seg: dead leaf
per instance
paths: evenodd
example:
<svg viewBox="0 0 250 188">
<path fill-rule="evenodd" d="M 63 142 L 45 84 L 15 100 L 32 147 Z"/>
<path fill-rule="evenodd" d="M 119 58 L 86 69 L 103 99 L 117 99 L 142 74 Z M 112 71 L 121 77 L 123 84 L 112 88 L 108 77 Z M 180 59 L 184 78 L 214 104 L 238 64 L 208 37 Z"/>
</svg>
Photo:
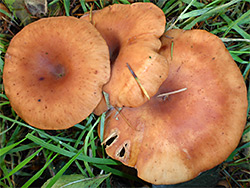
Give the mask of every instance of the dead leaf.
<svg viewBox="0 0 250 188">
<path fill-rule="evenodd" d="M 48 7 L 47 0 L 24 0 L 25 5 L 30 13 L 32 13 L 30 14 L 37 17 L 41 17 L 42 15 L 46 15 L 48 12 Z"/>
</svg>

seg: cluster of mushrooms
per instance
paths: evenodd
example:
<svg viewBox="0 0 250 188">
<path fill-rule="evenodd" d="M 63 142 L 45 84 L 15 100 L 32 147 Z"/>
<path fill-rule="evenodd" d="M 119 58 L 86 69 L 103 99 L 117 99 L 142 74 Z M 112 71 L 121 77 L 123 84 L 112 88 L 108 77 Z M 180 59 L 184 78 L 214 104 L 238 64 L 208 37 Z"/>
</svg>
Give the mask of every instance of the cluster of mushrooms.
<svg viewBox="0 0 250 188">
<path fill-rule="evenodd" d="M 165 16 L 161 9 L 151 3 L 135 3 L 131 5 L 116 4 L 97 11 L 87 13 L 79 19 L 74 17 L 56 17 L 44 18 L 30 24 L 20 31 L 12 40 L 6 53 L 3 80 L 6 94 L 13 108 L 20 117 L 32 126 L 42 129 L 56 130 L 69 128 L 83 120 L 94 111 L 96 115 L 107 111 L 103 136 L 103 143 L 106 147 L 107 154 L 128 166 L 136 168 L 140 178 L 153 184 L 175 184 L 189 180 L 224 161 L 237 146 L 239 142 L 246 122 L 247 104 L 247 91 L 241 72 L 220 39 L 214 35 L 202 30 L 191 30 L 187 31 L 176 29 L 165 32 Z"/>
</svg>

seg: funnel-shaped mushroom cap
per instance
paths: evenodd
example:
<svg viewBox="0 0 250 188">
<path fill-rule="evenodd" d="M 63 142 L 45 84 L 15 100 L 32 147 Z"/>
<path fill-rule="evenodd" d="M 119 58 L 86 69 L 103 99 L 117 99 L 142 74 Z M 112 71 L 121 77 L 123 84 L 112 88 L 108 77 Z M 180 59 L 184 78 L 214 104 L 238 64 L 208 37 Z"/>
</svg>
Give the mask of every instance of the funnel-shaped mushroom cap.
<svg viewBox="0 0 250 188">
<path fill-rule="evenodd" d="M 165 56 L 170 63 L 170 72 L 168 77 L 161 87 L 156 95 L 149 101 L 140 107 L 136 108 L 125 108 L 117 115 L 116 111 L 112 110 L 107 119 L 104 132 L 104 142 L 108 155 L 120 161 L 129 166 L 134 167 L 138 170 L 138 176 L 143 179 L 154 184 L 173 184 L 183 182 L 192 179 L 204 171 L 214 167 L 224 161 L 237 146 L 241 137 L 246 121 L 247 103 L 247 96 L 245 84 L 240 71 L 222 42 L 216 36 L 205 31 L 197 30 L 188 31 L 176 30 L 172 30 L 165 33 L 168 37 L 162 37 L 162 43 L 161 54 Z M 164 97 L 159 97 L 159 94 L 175 91 L 183 88 L 188 88 L 185 91 Z"/>
<path fill-rule="evenodd" d="M 97 29 L 101 34 L 108 44 L 111 58 L 112 72 L 110 81 L 104 86 L 103 90 L 109 94 L 111 105 L 120 107 L 125 106 L 136 107 L 143 104 L 148 100 L 128 68 L 127 63 L 129 64 L 150 97 L 154 95 L 168 75 L 168 64 L 165 58 L 157 53 L 161 45 L 159 38 L 163 33 L 165 29 L 165 16 L 161 9 L 151 3 L 135 3 L 131 5 L 116 4 L 94 12 L 91 15 L 87 14 L 82 17 L 82 19 L 88 20 L 92 19 L 92 22 Z"/>
<path fill-rule="evenodd" d="M 109 80 L 110 72 L 109 52 L 106 43 L 97 30 L 90 23 L 71 17 L 53 17 L 51 18 L 45 18 L 30 24 L 18 33 L 12 40 L 7 51 L 5 58 L 5 63 L 3 75 L 3 80 L 6 94 L 8 97 L 13 108 L 21 118 L 31 125 L 43 129 L 63 129 L 68 128 L 86 118 L 98 104 L 102 96 L 102 86 Z"/>
</svg>

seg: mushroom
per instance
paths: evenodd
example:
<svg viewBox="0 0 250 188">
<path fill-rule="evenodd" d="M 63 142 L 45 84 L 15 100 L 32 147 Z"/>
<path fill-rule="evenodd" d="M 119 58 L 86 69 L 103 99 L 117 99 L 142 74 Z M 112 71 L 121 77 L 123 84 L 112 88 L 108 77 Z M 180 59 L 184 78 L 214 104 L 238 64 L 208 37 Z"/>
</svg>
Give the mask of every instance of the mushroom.
<svg viewBox="0 0 250 188">
<path fill-rule="evenodd" d="M 109 156 L 120 161 L 126 165 L 137 168 L 138 176 L 144 180 L 156 184 L 175 184 L 187 181 L 197 176 L 202 172 L 212 168 L 224 161 L 237 146 L 241 137 L 246 122 L 247 106 L 247 93 L 245 84 L 241 73 L 236 64 L 220 39 L 214 35 L 202 30 L 192 30 L 188 31 L 180 30 L 170 30 L 161 38 L 162 44 L 160 53 L 166 57 L 170 64 L 170 68 L 169 76 L 161 86 L 157 94 L 142 106 L 135 108 L 124 107 L 120 112 L 114 109 L 109 112 L 105 121 L 103 143 L 106 147 L 106 151 Z"/>
<path fill-rule="evenodd" d="M 80 19 L 91 21 L 106 41 L 109 47 L 112 72 L 110 81 L 104 86 L 103 90 L 109 94 L 110 104 L 113 106 L 123 107 L 122 106 L 136 107 L 141 105 L 156 93 L 162 83 L 166 78 L 168 74 L 168 63 L 165 58 L 158 53 L 161 45 L 159 38 L 163 33 L 165 28 L 165 16 L 161 9 L 151 3 L 135 3 L 131 5 L 116 4 L 106 7 L 102 10 L 94 11 L 90 14 L 86 14 Z M 130 68 L 138 78 L 139 84 L 131 73 Z"/>
<path fill-rule="evenodd" d="M 109 80 L 110 74 L 109 52 L 106 43 L 97 30 L 90 23 L 71 17 L 52 17 L 50 18 L 44 18 L 30 24 L 23 29 L 12 39 L 5 56 L 5 63 L 3 73 L 3 82 L 5 87 L 5 91 L 13 108 L 20 117 L 32 126 L 42 129 L 63 129 L 68 128 L 83 120 L 90 114 L 100 101 L 102 96 L 102 86 Z"/>
</svg>

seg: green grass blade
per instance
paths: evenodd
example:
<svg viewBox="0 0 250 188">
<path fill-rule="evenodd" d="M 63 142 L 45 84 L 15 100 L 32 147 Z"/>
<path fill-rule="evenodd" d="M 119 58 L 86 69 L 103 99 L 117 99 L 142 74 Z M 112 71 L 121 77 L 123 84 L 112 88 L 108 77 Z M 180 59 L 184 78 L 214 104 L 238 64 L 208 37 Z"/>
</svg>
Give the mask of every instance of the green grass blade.
<svg viewBox="0 0 250 188">
<path fill-rule="evenodd" d="M 21 126 L 16 126 L 15 130 L 14 131 L 13 133 L 12 131 L 11 137 L 8 141 L 7 145 L 13 144 L 13 143 L 17 142 L 17 140 L 19 137 L 20 132 L 22 128 Z M 16 116 L 16 120 L 20 117 Z M 14 125 L 17 123 L 13 123 Z"/>
<path fill-rule="evenodd" d="M 242 0 L 233 0 L 225 4 L 215 7 L 202 15 L 201 16 L 196 18 L 190 23 L 183 28 L 184 30 L 188 30 L 192 28 L 195 24 L 201 21 L 203 21 L 207 19 L 209 17 L 223 10 L 227 10 L 225 9 L 232 5 Z"/>
<path fill-rule="evenodd" d="M 192 5 L 194 1 L 195 0 L 192 0 L 190 3 L 184 10 L 176 20 L 172 25 L 168 28 L 169 30 L 173 28 L 178 21 L 180 20 L 183 15 L 184 13 L 185 15 L 185 13 Z"/>
<path fill-rule="evenodd" d="M 30 134 L 27 134 L 27 138 L 41 146 L 47 149 L 55 152 L 68 157 L 73 157 L 76 153 L 68 151 L 52 144 L 48 143 L 41 139 L 37 137 Z M 85 156 L 82 154 L 80 154 L 77 158 L 78 160 L 85 161 L 92 163 L 103 164 L 117 165 L 121 163 L 115 161 L 111 159 L 106 159 L 96 158 Z"/>
<path fill-rule="evenodd" d="M 121 171 L 110 167 L 105 165 L 94 164 L 94 166 L 95 166 L 100 169 L 104 170 L 105 172 L 109 172 L 113 174 L 118 176 L 127 178 L 138 182 L 139 180 L 139 182 L 141 181 L 138 177 L 130 175 Z"/>
<path fill-rule="evenodd" d="M 83 149 L 83 153 L 87 156 L 88 149 L 88 145 L 91 135 L 92 134 L 94 129 L 99 122 L 100 120 L 100 116 L 95 123 L 91 128 L 87 135 L 86 135 Z M 84 161 L 84 164 L 88 172 L 91 177 L 94 177 L 94 175 L 87 161 Z"/>
<path fill-rule="evenodd" d="M 1 94 L 0 92 L 0 97 L 5 99 L 8 100 L 7 96 L 5 94 Z M 0 59 L 1 59 L 1 58 L 0 57 Z"/>
<path fill-rule="evenodd" d="M 34 153 L 28 157 L 19 164 L 6 176 L 1 179 L 0 180 L 1 180 L 5 179 L 14 174 L 22 168 L 34 158 L 43 148 L 41 148 Z"/>
<path fill-rule="evenodd" d="M 230 177 L 230 179 L 234 181 L 238 187 L 243 187 L 229 174 L 225 169 L 221 172 L 225 173 L 226 176 Z"/>
<path fill-rule="evenodd" d="M 223 36 L 223 39 L 233 27 L 243 20 L 249 17 L 250 15 L 250 10 L 245 13 L 239 18 L 235 21 L 230 24 L 228 28 L 225 32 Z M 250 37 L 249 38 L 250 40 Z"/>
<path fill-rule="evenodd" d="M 54 0 L 47 5 L 50 6 L 51 6 L 56 3 L 60 1 L 61 0 Z"/>
<path fill-rule="evenodd" d="M 0 133 L 0 136 L 3 135 L 10 130 L 15 126 L 15 123 L 12 123 L 11 127 L 9 127 L 9 128 L 5 130 Z M 0 106 L 1 106 L 1 105 L 0 104 Z"/>
<path fill-rule="evenodd" d="M 0 182 L 0 186 L 2 186 L 3 188 L 7 188 L 10 187 L 2 182 Z"/>
<path fill-rule="evenodd" d="M 4 62 L 2 58 L 0 58 L 0 72 L 2 73 L 3 72 Z M 8 99 L 4 94 L 0 94 L 0 97 L 4 97 L 4 98 L 8 100 Z M 5 98 L 5 97 L 6 97 L 7 98 Z"/>
<path fill-rule="evenodd" d="M 167 14 L 171 13 L 171 11 L 175 9 L 180 3 L 180 1 L 172 0 L 167 3 L 166 4 L 162 10 L 164 13 L 164 14 L 168 15 Z"/>
<path fill-rule="evenodd" d="M 0 13 L 4 14 L 5 15 L 11 19 L 12 19 L 11 15 L 9 13 L 2 9 L 0 9 Z"/>
<path fill-rule="evenodd" d="M 77 158 L 84 150 L 84 146 L 76 155 L 71 158 L 69 162 L 65 164 L 61 170 L 54 176 L 46 187 L 49 188 L 51 188 L 56 182 L 63 174 L 69 167 Z"/>
<path fill-rule="evenodd" d="M 76 160 L 75 161 L 75 162 L 78 168 L 84 177 L 88 177 L 87 174 L 83 169 L 80 163 Z"/>
<path fill-rule="evenodd" d="M 212 2 L 205 6 L 206 7 L 210 7 L 214 5 L 215 7 L 216 5 L 216 4 L 221 2 L 221 0 L 213 0 Z"/>
<path fill-rule="evenodd" d="M 104 128 L 105 120 L 106 116 L 106 112 L 105 112 L 101 115 L 100 124 L 100 138 L 101 144 L 103 142 Z"/>
<path fill-rule="evenodd" d="M 246 133 L 250 132 L 250 123 L 247 127 L 246 125 L 245 131 L 244 129 L 243 135 L 248 134 Z"/>
<path fill-rule="evenodd" d="M 232 54 L 250 54 L 250 51 L 228 51 Z M 250 50 L 250 49 L 249 48 L 249 50 Z"/>
<path fill-rule="evenodd" d="M 97 146 L 95 145 L 96 143 L 95 142 L 98 138 L 98 136 L 95 136 L 93 131 L 90 137 L 90 145 L 93 158 L 94 157 L 96 157 L 97 150 L 96 152 L 97 149 Z"/>
<path fill-rule="evenodd" d="M 9 13 L 2 9 L 0 9 L 0 13 L 4 14 L 5 15 L 11 19 L 17 26 L 18 24 L 15 19 L 13 19 L 11 15 Z"/>
<path fill-rule="evenodd" d="M 29 143 L 31 144 L 26 144 L 15 148 L 11 150 L 8 152 L 6 153 L 9 154 L 16 153 L 17 152 L 21 152 L 26 150 L 33 149 L 37 147 L 41 147 L 39 146 L 38 145 L 34 143 Z"/>
<path fill-rule="evenodd" d="M 70 12 L 69 14 L 70 10 L 70 0 L 63 0 L 63 2 L 65 10 L 66 16 L 70 16 Z"/>
<path fill-rule="evenodd" d="M 80 3 L 82 8 L 85 13 L 89 11 L 88 10 L 85 4 L 85 0 L 80 0 Z"/>
<path fill-rule="evenodd" d="M 229 162 L 229 161 L 233 161 L 233 157 L 241 150 L 245 148 L 246 148 L 250 147 L 250 142 L 247 143 L 235 149 L 231 154 L 226 161 Z"/>
<path fill-rule="evenodd" d="M 48 158 L 49 161 L 34 175 L 21 187 L 23 188 L 27 188 L 36 180 L 41 177 L 41 176 L 46 169 L 53 161 L 58 155 L 57 153 L 51 160 L 49 160 L 52 154 L 52 152 Z"/>
<path fill-rule="evenodd" d="M 250 181 L 250 177 L 249 179 L 237 180 L 240 182 L 244 182 L 249 183 Z"/>
<path fill-rule="evenodd" d="M 4 155 L 6 153 L 11 150 L 11 149 L 15 147 L 27 139 L 25 138 L 20 141 L 11 145 L 5 147 L 0 149 L 0 156 Z"/>
<path fill-rule="evenodd" d="M 192 17 L 194 17 L 202 15 L 212 9 L 212 6 L 211 8 L 207 8 L 198 10 L 194 10 L 190 12 L 183 14 L 179 16 L 180 19 L 184 19 Z"/>
<path fill-rule="evenodd" d="M 81 141 L 87 130 L 86 127 L 90 126 L 93 119 L 93 116 L 92 115 L 87 118 L 87 122 L 84 128 L 83 127 L 80 135 L 77 139 L 77 140 L 74 145 L 74 148 L 77 148 Z"/>
<path fill-rule="evenodd" d="M 231 54 L 231 55 L 235 61 L 236 61 L 242 64 L 249 64 L 249 62 L 243 60 L 238 56 L 234 54 Z"/>
<path fill-rule="evenodd" d="M 192 3 L 192 7 L 193 6 L 197 8 L 203 8 L 205 5 L 204 4 L 197 1 L 195 1 Z M 191 3 L 191 0 L 183 0 L 181 1 L 187 4 L 187 5 Z"/>
<path fill-rule="evenodd" d="M 11 103 L 8 101 L 6 102 L 0 103 L 0 107 L 5 105 L 9 105 Z"/>
<path fill-rule="evenodd" d="M 158 0 L 156 4 L 159 8 L 162 8 L 167 1 L 168 0 Z"/>
<path fill-rule="evenodd" d="M 14 120 L 8 117 L 4 116 L 0 114 L 0 118 L 3 118 L 4 119 L 20 125 L 28 128 L 33 130 L 37 132 L 45 138 L 48 138 L 58 143 L 59 143 L 71 151 L 76 151 L 76 148 L 73 147 L 61 141 L 54 136 L 51 136 L 47 134 L 42 130 L 37 129 L 24 123 L 20 122 L 16 120 Z"/>
<path fill-rule="evenodd" d="M 228 25 L 232 25 L 234 26 L 232 28 L 238 33 L 245 39 L 250 41 L 249 38 L 250 40 L 250 35 L 242 29 L 237 25 L 234 25 L 233 24 L 234 22 L 225 14 L 221 14 L 220 16 L 226 21 Z"/>
<path fill-rule="evenodd" d="M 129 1 L 125 0 L 120 0 L 118 1 L 124 4 L 131 4 Z"/>
<path fill-rule="evenodd" d="M 4 161 L 4 156 L 1 156 L 0 159 L 0 168 L 3 174 L 3 176 L 5 176 L 7 180 L 9 185 L 11 186 L 9 187 L 13 187 L 12 184 L 12 180 L 11 182 L 9 175 L 8 177 L 9 171 L 10 170 L 8 170 Z M 1 183 L 1 179 L 0 181 Z"/>
<path fill-rule="evenodd" d="M 224 42 L 246 42 L 250 43 L 250 39 L 246 39 L 236 38 L 219 38 Z"/>
<path fill-rule="evenodd" d="M 20 125 L 23 126 L 32 130 L 37 130 L 35 131 L 39 130 L 35 128 L 24 123 L 18 121 L 5 116 L 1 114 L 0 113 L 0 118 L 4 119 L 9 121 Z"/>
<path fill-rule="evenodd" d="M 82 125 L 78 124 L 74 125 L 74 127 L 76 127 L 82 130 L 84 130 L 86 127 Z"/>
</svg>

